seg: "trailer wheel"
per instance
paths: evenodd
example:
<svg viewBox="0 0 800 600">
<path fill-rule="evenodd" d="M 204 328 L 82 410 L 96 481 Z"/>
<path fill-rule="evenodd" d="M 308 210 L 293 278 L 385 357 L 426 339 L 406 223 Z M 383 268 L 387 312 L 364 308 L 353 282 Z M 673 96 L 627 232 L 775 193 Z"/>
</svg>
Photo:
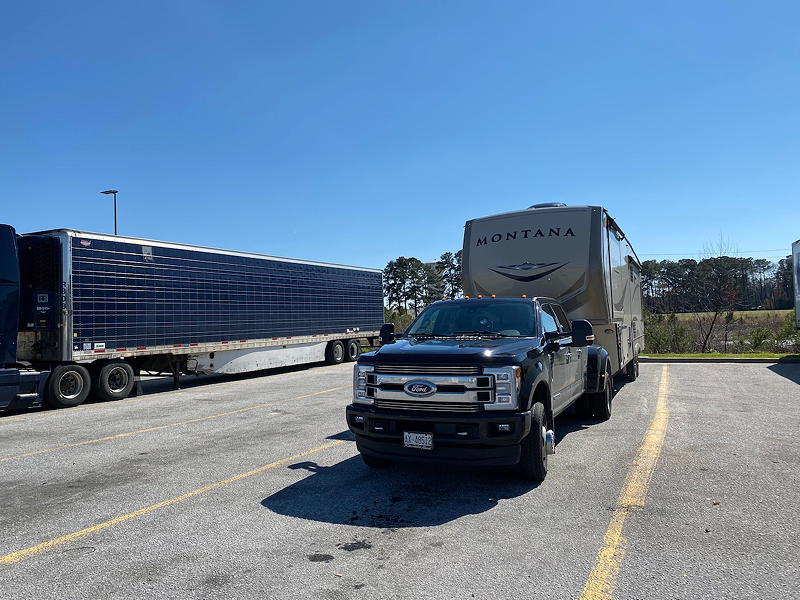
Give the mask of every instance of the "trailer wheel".
<svg viewBox="0 0 800 600">
<path fill-rule="evenodd" d="M 103 401 L 120 400 L 126 398 L 132 391 L 135 383 L 135 379 L 133 369 L 127 362 L 119 361 L 104 363 L 96 372 L 93 382 L 94 393 L 98 399 Z"/>
<path fill-rule="evenodd" d="M 639 371 L 639 365 L 638 354 L 635 354 L 632 360 L 626 365 L 625 374 L 627 380 L 631 382 L 635 381 L 638 377 Z"/>
<path fill-rule="evenodd" d="M 533 407 L 531 413 L 531 431 L 522 442 L 521 457 L 517 467 L 519 473 L 524 479 L 537 482 L 543 481 L 546 477 L 548 466 L 548 460 L 545 442 L 547 427 L 544 405 L 538 401 Z"/>
<path fill-rule="evenodd" d="M 361 351 L 360 342 L 356 339 L 351 339 L 346 342 L 345 349 L 346 350 L 345 359 L 350 362 L 357 360 L 360 355 Z"/>
<path fill-rule="evenodd" d="M 325 358 L 327 363 L 333 365 L 341 364 L 345 358 L 345 348 L 343 342 L 340 340 L 334 340 L 329 343 L 326 349 Z"/>
<path fill-rule="evenodd" d="M 65 408 L 80 405 L 86 400 L 91 388 L 91 381 L 88 370 L 83 366 L 75 364 L 62 364 L 53 368 L 47 382 L 47 393 L 45 403 L 50 408 Z"/>
</svg>

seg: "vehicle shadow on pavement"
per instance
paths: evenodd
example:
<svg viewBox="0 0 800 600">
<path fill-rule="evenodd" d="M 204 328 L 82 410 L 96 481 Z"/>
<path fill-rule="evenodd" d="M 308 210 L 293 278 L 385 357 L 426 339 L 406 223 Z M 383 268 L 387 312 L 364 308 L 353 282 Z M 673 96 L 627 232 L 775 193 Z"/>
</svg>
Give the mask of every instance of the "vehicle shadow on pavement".
<svg viewBox="0 0 800 600">
<path fill-rule="evenodd" d="M 325 466 L 309 461 L 293 464 L 288 468 L 308 470 L 312 475 L 264 499 L 261 503 L 264 507 L 278 514 L 321 522 L 387 529 L 441 525 L 466 515 L 482 513 L 495 507 L 500 500 L 517 497 L 536 488 L 539 484 L 515 479 L 514 474 L 504 469 L 472 469 L 426 465 L 409 465 L 397 464 L 381 469 L 371 469 L 365 466 L 358 455 L 331 466 Z"/>
<path fill-rule="evenodd" d="M 767 367 L 769 370 L 798 384 L 800 384 L 800 363 L 784 363 L 786 364 L 776 363 Z"/>
</svg>

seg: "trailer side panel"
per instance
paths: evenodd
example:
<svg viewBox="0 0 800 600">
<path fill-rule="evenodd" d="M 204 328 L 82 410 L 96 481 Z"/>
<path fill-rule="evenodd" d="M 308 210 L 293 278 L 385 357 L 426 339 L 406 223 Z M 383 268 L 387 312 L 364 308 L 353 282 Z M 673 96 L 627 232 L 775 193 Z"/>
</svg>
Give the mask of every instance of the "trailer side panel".
<svg viewBox="0 0 800 600">
<path fill-rule="evenodd" d="M 79 351 L 236 341 L 378 329 L 383 322 L 381 272 L 375 271 L 254 257 L 236 254 L 76 236 L 72 237 L 72 274 L 73 350 Z"/>
</svg>

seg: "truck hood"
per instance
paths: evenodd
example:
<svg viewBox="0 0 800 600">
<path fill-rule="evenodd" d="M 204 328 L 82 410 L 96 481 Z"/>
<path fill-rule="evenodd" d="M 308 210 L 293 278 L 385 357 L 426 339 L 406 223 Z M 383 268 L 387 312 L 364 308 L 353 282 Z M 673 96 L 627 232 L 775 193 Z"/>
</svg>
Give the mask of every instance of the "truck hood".
<svg viewBox="0 0 800 600">
<path fill-rule="evenodd" d="M 522 361 L 527 357 L 529 352 L 538 348 L 540 344 L 539 338 L 460 339 L 431 339 L 419 340 L 412 338 L 402 338 L 393 343 L 385 345 L 375 351 L 364 354 L 359 358 L 359 362 L 369 364 L 377 363 L 392 364 L 508 364 Z"/>
</svg>

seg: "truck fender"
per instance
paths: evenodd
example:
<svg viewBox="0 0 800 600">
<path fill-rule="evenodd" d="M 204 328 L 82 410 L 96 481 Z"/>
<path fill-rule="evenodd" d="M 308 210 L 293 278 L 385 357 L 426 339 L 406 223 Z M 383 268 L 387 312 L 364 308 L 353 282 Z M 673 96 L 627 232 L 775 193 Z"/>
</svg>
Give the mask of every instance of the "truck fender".
<svg viewBox="0 0 800 600">
<path fill-rule="evenodd" d="M 520 397 L 522 401 L 519 406 L 524 410 L 531 410 L 534 402 L 539 401 L 543 403 L 550 422 L 552 422 L 552 409 L 550 397 L 550 389 L 548 371 L 541 361 L 537 361 L 527 368 L 524 379 Z M 535 391 L 541 386 L 547 391 L 541 398 L 536 397 Z"/>
<path fill-rule="evenodd" d="M 587 356 L 587 369 L 585 383 L 585 393 L 596 393 L 603 389 L 601 384 L 602 380 L 600 376 L 604 369 L 608 356 L 608 352 L 601 346 L 589 346 Z"/>
</svg>

